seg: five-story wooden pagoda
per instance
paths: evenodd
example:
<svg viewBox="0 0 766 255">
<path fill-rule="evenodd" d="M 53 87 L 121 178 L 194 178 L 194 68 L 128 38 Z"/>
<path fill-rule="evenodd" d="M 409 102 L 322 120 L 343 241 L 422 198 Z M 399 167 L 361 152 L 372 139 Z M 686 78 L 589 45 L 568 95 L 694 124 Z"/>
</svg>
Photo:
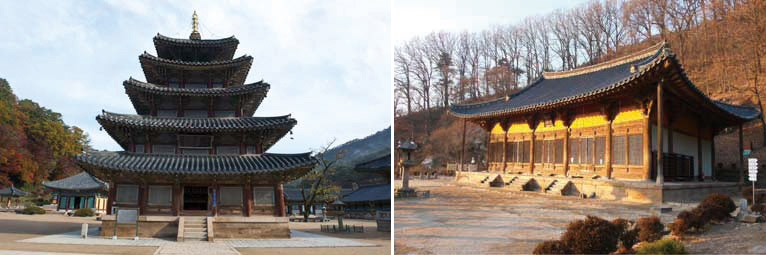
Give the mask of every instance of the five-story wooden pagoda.
<svg viewBox="0 0 766 255">
<path fill-rule="evenodd" d="M 168 236 L 173 234 L 162 226 L 177 224 L 182 230 L 181 216 L 198 216 L 217 217 L 216 221 L 229 222 L 228 226 L 241 224 L 228 235 L 226 230 L 217 230 L 216 236 L 226 238 L 283 236 L 287 227 L 286 220 L 273 219 L 286 216 L 282 184 L 301 176 L 314 167 L 316 160 L 310 153 L 294 154 L 274 154 L 265 152 L 298 123 L 289 115 L 270 117 L 252 117 L 271 86 L 263 81 L 245 84 L 245 80 L 254 59 L 250 56 L 233 57 L 239 41 L 233 37 L 212 40 L 202 39 L 196 28 L 196 12 L 193 32 L 188 39 L 175 39 L 158 34 L 154 39 L 157 57 L 144 52 L 139 58 L 147 82 L 131 78 L 122 83 L 136 111 L 137 115 L 103 112 L 95 118 L 106 131 L 125 150 L 117 152 L 96 151 L 80 155 L 75 159 L 86 171 L 109 183 L 107 213 L 117 212 L 113 208 L 138 210 L 141 221 L 146 221 L 140 236 Z M 275 234 L 267 234 L 262 230 L 256 230 L 260 235 L 247 235 L 243 223 L 284 223 Z M 109 219 L 107 215 L 102 231 L 111 234 Z M 152 220 L 166 224 L 151 224 Z"/>
</svg>

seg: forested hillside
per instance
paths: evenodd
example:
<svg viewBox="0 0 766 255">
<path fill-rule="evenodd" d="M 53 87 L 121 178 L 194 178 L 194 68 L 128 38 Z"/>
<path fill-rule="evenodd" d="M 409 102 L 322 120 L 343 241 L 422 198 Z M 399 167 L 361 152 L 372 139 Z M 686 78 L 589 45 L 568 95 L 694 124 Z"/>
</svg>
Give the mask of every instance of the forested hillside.
<svg viewBox="0 0 766 255">
<path fill-rule="evenodd" d="M 443 156 L 454 160 L 459 153 L 462 124 L 445 112 L 449 104 L 474 102 L 504 96 L 523 87 L 546 71 L 561 71 L 602 62 L 665 41 L 679 58 L 691 80 L 710 97 L 734 103 L 761 106 L 766 58 L 766 0 L 593 0 L 574 8 L 555 11 L 546 15 L 525 17 L 520 23 L 500 24 L 484 31 L 466 31 L 458 33 L 438 31 L 412 39 L 395 47 L 395 140 L 401 140 L 412 136 L 422 146 L 421 158 L 426 155 Z M 480 156 L 485 149 L 486 133 L 469 123 L 466 145 L 469 152 L 474 151 Z"/>
<path fill-rule="evenodd" d="M 28 191 L 40 191 L 42 181 L 60 179 L 79 172 L 77 166 L 73 163 L 72 156 L 80 153 L 89 146 L 88 136 L 79 127 L 66 125 L 63 121 L 60 114 L 39 105 L 33 101 L 24 99 L 20 101 L 13 92 L 8 82 L 0 77 L 0 186 L 4 187 L 13 184 Z"/>
</svg>

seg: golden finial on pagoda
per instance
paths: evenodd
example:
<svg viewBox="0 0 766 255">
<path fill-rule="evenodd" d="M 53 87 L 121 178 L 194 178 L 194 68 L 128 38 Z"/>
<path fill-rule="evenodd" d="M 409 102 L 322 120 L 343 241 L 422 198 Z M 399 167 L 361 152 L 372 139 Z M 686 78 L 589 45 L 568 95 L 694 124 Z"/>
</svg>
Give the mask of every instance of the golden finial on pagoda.
<svg viewBox="0 0 766 255">
<path fill-rule="evenodd" d="M 198 17 L 195 10 L 192 17 L 193 32 L 198 32 Z"/>
</svg>

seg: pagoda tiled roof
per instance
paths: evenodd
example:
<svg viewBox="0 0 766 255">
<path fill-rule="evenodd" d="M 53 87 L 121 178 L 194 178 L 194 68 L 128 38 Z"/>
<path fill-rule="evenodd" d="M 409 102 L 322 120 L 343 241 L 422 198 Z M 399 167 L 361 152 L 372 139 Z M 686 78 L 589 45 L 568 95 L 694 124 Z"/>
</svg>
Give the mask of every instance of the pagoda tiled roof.
<svg viewBox="0 0 766 255">
<path fill-rule="evenodd" d="M 208 47 L 215 46 L 234 45 L 236 46 L 239 42 L 235 36 L 231 36 L 226 38 L 214 39 L 202 39 L 198 40 L 194 39 L 176 38 L 169 37 L 158 33 L 153 39 L 155 44 L 161 43 L 166 44 L 173 44 L 186 47 L 191 46 L 191 47 L 198 46 Z"/>
<path fill-rule="evenodd" d="M 659 68 L 667 68 L 659 64 L 669 59 L 675 68 L 670 72 L 677 72 L 682 78 L 682 82 L 671 85 L 682 87 L 689 90 L 706 107 L 718 113 L 741 120 L 749 120 L 759 116 L 758 111 L 749 107 L 728 105 L 712 100 L 695 86 L 687 77 L 674 53 L 673 54 L 664 42 L 621 58 L 602 63 L 562 72 L 546 72 L 539 78 L 519 91 L 490 101 L 471 104 L 456 104 L 451 106 L 450 113 L 455 116 L 462 118 L 483 118 L 538 111 L 549 110 L 571 104 L 579 103 L 601 97 L 610 95 L 636 85 L 639 79 L 650 74 L 652 70 Z"/>
<path fill-rule="evenodd" d="M 230 84 L 240 85 L 243 84 L 253 63 L 253 57 L 246 55 L 236 58 L 228 60 L 206 61 L 187 61 L 167 59 L 155 56 L 145 52 L 138 57 L 147 80 L 146 82 L 158 84 L 164 82 L 161 75 L 161 71 L 155 69 L 159 66 L 163 66 L 181 70 L 199 70 L 204 71 L 219 70 L 234 68 Z"/>
<path fill-rule="evenodd" d="M 265 95 L 268 91 L 271 85 L 262 81 L 260 81 L 239 86 L 233 86 L 222 88 L 176 88 L 144 82 L 131 78 L 123 82 L 124 87 L 128 90 L 133 90 L 160 95 L 177 96 L 230 96 L 254 93 L 257 93 Z"/>
<path fill-rule="evenodd" d="M 108 184 L 92 176 L 86 172 L 81 172 L 81 173 L 62 179 L 54 181 L 44 181 L 42 185 L 50 189 L 56 190 L 77 191 L 104 190 L 108 190 Z"/>
<path fill-rule="evenodd" d="M 175 131 L 192 132 L 224 132 L 247 131 L 282 128 L 288 130 L 298 123 L 288 115 L 272 117 L 219 117 L 199 118 L 177 117 L 161 117 L 141 115 L 125 114 L 119 114 L 104 111 L 96 117 L 97 121 L 106 128 L 109 126 L 129 127 L 143 129 Z"/>
<path fill-rule="evenodd" d="M 292 154 L 274 154 L 270 153 L 239 155 L 188 155 L 172 154 L 168 155 L 156 154 L 147 154 L 124 152 L 95 151 L 85 153 L 75 157 L 76 162 L 86 170 L 97 172 L 101 169 L 134 173 L 155 174 L 231 175 L 252 174 L 265 174 L 278 173 L 293 174 L 297 177 L 314 167 L 317 161 L 310 153 Z"/>
</svg>

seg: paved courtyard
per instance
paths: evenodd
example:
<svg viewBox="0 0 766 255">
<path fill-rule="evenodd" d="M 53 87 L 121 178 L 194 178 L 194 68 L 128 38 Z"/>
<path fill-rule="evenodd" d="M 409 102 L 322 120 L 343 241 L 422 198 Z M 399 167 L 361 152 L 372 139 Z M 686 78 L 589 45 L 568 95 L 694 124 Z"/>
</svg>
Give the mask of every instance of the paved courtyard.
<svg viewBox="0 0 766 255">
<path fill-rule="evenodd" d="M 395 250 L 397 254 L 484 254 L 531 253 L 538 242 L 558 238 L 570 221 L 583 218 L 587 215 L 594 215 L 610 220 L 618 217 L 633 219 L 650 214 L 648 205 L 632 204 L 611 201 L 589 200 L 512 192 L 458 185 L 450 178 L 432 180 L 414 180 L 411 184 L 421 190 L 430 190 L 432 196 L 427 199 L 396 199 L 395 204 Z M 663 216 L 663 221 L 671 221 L 674 215 Z"/>
<path fill-rule="evenodd" d="M 97 236 L 100 223 L 93 218 L 66 217 L 61 215 L 20 215 L 9 213 L 0 213 L 0 255 L 30 254 L 39 255 L 45 254 L 58 255 L 85 254 L 262 254 L 292 254 L 309 252 L 315 254 L 390 254 L 390 233 L 374 232 L 374 221 L 346 220 L 346 224 L 364 225 L 368 231 L 364 233 L 344 234 L 319 234 L 319 223 L 291 223 L 292 239 L 250 240 L 221 240 L 214 243 L 202 242 L 190 242 L 178 243 L 172 240 L 154 239 L 142 239 L 138 240 L 126 239 L 113 240 Z M 88 239 L 79 238 L 79 230 L 82 223 L 89 223 L 91 230 Z"/>
</svg>

